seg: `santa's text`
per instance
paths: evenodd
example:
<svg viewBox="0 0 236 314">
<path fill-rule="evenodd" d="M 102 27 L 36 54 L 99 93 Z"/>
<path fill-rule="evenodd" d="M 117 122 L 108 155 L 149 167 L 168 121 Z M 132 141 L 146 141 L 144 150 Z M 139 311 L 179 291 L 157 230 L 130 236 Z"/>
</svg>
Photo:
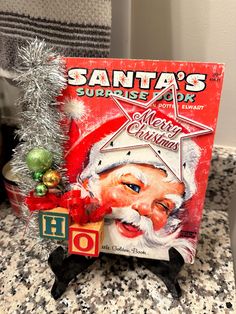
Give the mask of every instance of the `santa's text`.
<svg viewBox="0 0 236 314">
<path fill-rule="evenodd" d="M 152 89 L 156 90 L 160 90 L 170 85 L 171 83 L 175 85 L 177 90 L 179 89 L 179 85 L 178 81 L 185 81 L 185 90 L 192 92 L 199 92 L 204 90 L 206 86 L 205 79 L 206 81 L 206 74 L 193 73 L 186 75 L 186 73 L 182 71 L 175 73 L 169 72 L 165 72 L 157 73 L 159 72 L 139 71 L 130 71 L 114 70 L 110 73 L 105 69 L 94 69 L 90 72 L 85 68 L 74 68 L 68 70 L 68 84 L 76 86 L 89 86 L 114 87 L 118 88 L 121 87 L 125 88 L 130 89 L 137 87 L 140 89 L 148 90 Z"/>
</svg>

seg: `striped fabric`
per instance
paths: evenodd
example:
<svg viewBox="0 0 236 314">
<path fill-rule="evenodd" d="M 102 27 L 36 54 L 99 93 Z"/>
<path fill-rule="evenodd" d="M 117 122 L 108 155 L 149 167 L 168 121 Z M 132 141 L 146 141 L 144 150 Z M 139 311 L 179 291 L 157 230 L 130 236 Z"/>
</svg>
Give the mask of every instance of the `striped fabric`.
<svg viewBox="0 0 236 314">
<path fill-rule="evenodd" d="M 108 57 L 110 49 L 111 23 L 111 0 L 13 0 L 0 0 L 0 76 L 10 78 L 14 77 L 14 68 L 17 63 L 17 47 L 27 44 L 26 41 L 34 38 L 43 39 L 47 42 L 49 46 L 53 46 L 59 53 L 65 56 L 90 57 Z"/>
</svg>

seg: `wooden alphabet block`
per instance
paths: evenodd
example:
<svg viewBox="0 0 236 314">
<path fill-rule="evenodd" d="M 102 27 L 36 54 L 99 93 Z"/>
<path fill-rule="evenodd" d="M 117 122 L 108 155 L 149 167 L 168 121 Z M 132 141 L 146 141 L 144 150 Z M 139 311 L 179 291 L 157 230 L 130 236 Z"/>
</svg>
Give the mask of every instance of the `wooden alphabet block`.
<svg viewBox="0 0 236 314">
<path fill-rule="evenodd" d="M 104 221 L 101 221 L 93 223 L 88 223 L 85 225 L 74 224 L 69 227 L 69 238 L 68 249 L 70 254 L 75 254 L 89 256 L 98 256 L 100 251 L 101 246 L 104 238 Z"/>
<path fill-rule="evenodd" d="M 45 238 L 49 238 L 59 240 L 68 240 L 68 232 L 70 219 L 68 209 L 60 207 L 58 207 L 51 210 L 41 211 L 39 211 L 39 223 L 40 237 Z"/>
</svg>

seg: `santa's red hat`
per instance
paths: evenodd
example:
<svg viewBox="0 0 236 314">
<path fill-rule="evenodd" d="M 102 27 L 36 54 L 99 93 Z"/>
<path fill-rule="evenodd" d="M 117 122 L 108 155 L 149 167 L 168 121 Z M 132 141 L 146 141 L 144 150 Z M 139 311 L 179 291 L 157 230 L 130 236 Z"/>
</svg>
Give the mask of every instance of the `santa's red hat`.
<svg viewBox="0 0 236 314">
<path fill-rule="evenodd" d="M 114 133 L 128 120 L 122 116 L 110 120 L 95 128 L 94 130 L 84 137 L 80 139 L 80 135 L 77 123 L 72 120 L 71 127 L 71 137 L 70 142 L 71 148 L 66 157 L 69 178 L 71 183 L 76 182 L 78 176 L 82 181 L 98 175 L 103 172 L 125 164 L 148 164 L 166 171 L 168 175 L 173 176 L 170 172 L 170 168 L 171 168 L 174 173 L 180 166 L 179 161 L 172 157 L 171 152 L 164 148 L 158 147 L 158 154 L 164 158 L 158 158 L 156 154 L 147 147 L 131 148 L 112 150 L 118 147 L 126 146 L 127 142 L 127 138 L 124 136 L 113 137 Z M 196 192 L 195 172 L 200 156 L 200 150 L 197 144 L 193 140 L 187 139 L 183 141 L 182 150 L 182 171 L 183 181 L 185 185 L 185 195 L 184 199 L 187 200 Z M 101 152 L 101 148 L 107 143 L 111 150 Z M 167 164 L 162 161 L 167 160 Z M 167 167 L 168 163 L 171 167 Z"/>
</svg>

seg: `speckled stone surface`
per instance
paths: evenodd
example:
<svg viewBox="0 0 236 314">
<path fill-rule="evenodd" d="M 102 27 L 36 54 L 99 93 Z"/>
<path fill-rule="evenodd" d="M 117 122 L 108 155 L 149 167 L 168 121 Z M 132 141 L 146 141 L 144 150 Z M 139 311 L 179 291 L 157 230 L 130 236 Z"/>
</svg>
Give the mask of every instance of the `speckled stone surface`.
<svg viewBox="0 0 236 314">
<path fill-rule="evenodd" d="M 204 206 L 206 211 L 208 208 L 216 210 L 227 211 L 231 200 L 231 196 L 233 192 L 235 187 L 236 177 L 236 148 L 231 148 L 215 147 L 212 155 L 211 170 L 209 176 L 208 186 L 206 195 L 205 206 Z"/>
<path fill-rule="evenodd" d="M 232 184 L 236 179 L 235 169 L 236 153 L 219 149 L 215 149 L 213 157 L 213 164 L 201 230 L 196 259 L 194 265 L 185 265 L 179 276 L 179 282 L 183 291 L 183 296 L 179 301 L 173 299 L 160 279 L 156 277 L 149 271 L 142 266 L 138 266 L 136 259 L 120 256 L 106 255 L 92 265 L 87 272 L 80 274 L 75 281 L 71 283 L 64 295 L 57 301 L 51 298 L 50 291 L 53 281 L 53 275 L 47 264 L 48 252 L 37 240 L 23 238 L 21 222 L 6 209 L 1 209 L 0 234 L 1 257 L 0 264 L 0 313 L 12 313 L 16 314 L 25 313 L 112 313 L 195 313 L 235 313 L 235 289 L 232 257 L 230 245 L 226 197 L 229 198 L 232 191 Z M 222 183 L 222 174 L 224 179 Z"/>
</svg>

